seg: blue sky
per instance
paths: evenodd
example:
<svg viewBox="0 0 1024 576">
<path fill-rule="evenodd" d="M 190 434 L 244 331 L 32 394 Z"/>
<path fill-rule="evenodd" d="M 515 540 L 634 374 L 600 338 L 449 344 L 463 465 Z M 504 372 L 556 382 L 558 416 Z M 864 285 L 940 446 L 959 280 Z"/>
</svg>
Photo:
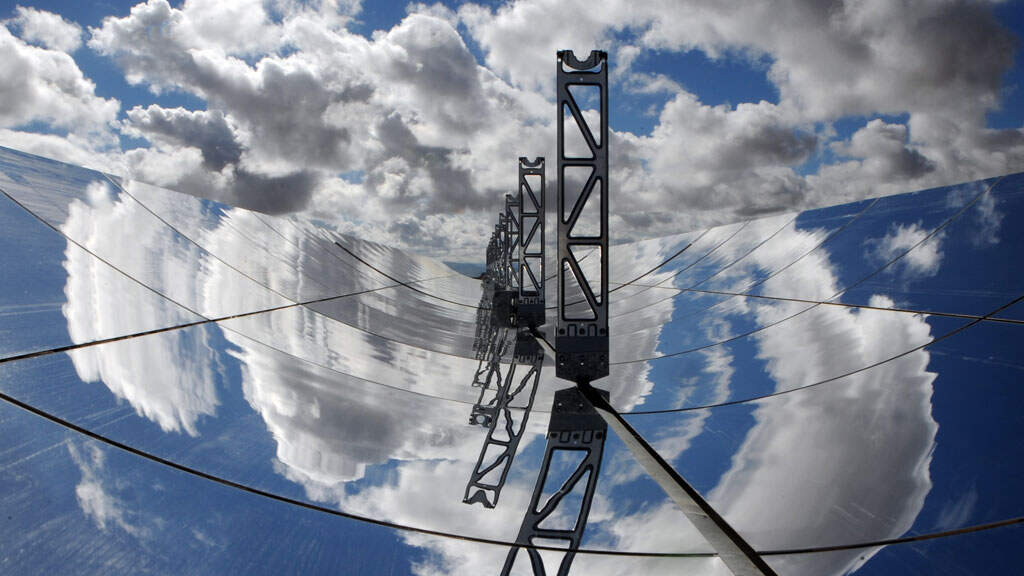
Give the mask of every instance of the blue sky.
<svg viewBox="0 0 1024 576">
<path fill-rule="evenodd" d="M 554 153 L 553 51 L 602 47 L 611 55 L 613 236 L 620 242 L 1024 170 L 1020 3 L 923 3 L 913 10 L 891 2 L 848 2 L 826 17 L 799 3 L 706 10 L 682 0 L 675 9 L 611 0 L 590 11 L 570 1 L 536 0 L 438 5 L 249 2 L 151 2 L 141 3 L 38 3 L 27 9 L 2 5 L 0 145 L 97 168 L 204 197 L 275 213 L 301 213 L 339 231 L 454 260 L 477 261 L 503 195 L 515 185 L 515 157 Z M 482 438 L 463 436 L 459 453 L 429 444 L 448 435 L 382 433 L 371 457 L 350 455 L 346 436 L 364 432 L 366 408 L 335 397 L 336 419 L 307 435 L 307 421 L 273 402 L 298 393 L 310 407 L 337 381 L 290 357 L 272 355 L 253 338 L 211 327 L 152 338 L 138 348 L 160 360 L 196 360 L 159 371 L 168 381 L 130 372 L 139 354 L 98 347 L 96 366 L 64 356 L 17 366 L 3 384 L 75 416 L 85 403 L 113 433 L 294 497 L 330 504 L 347 500 L 371 516 L 441 522 L 417 490 L 443 472 L 462 482 Z M 1012 399 L 1016 373 L 1010 328 L 985 325 L 841 383 L 867 391 L 847 421 L 806 418 L 816 433 L 849 440 L 849 460 L 887 461 L 889 478 L 904 482 L 895 507 L 868 477 L 834 502 L 873 503 L 886 531 L 929 531 L 1002 518 L 1015 504 L 1005 479 L 1018 477 L 1013 442 L 970 450 L 980 437 L 1013 439 L 1014 416 L 959 385 L 982 373 L 993 398 Z M 630 386 L 657 385 L 644 399 L 647 407 L 676 406 L 692 377 L 712 403 L 806 382 L 805 368 L 835 374 L 834 350 L 842 347 L 861 368 L 967 321 L 906 315 L 829 310 L 811 313 L 836 339 L 807 341 L 798 321 L 700 353 L 659 360 Z M 17 454 L 28 476 L 52 478 L 60 497 L 45 512 L 72 520 L 76 532 L 134 553 L 142 550 L 132 530 L 158 529 L 131 511 L 188 519 L 169 528 L 183 545 L 208 544 L 191 527 L 234 535 L 207 512 L 210 500 L 239 518 L 269 518 L 282 510 L 231 492 L 224 495 L 202 483 L 200 500 L 160 495 L 168 472 L 73 442 L 63 451 Z M 1019 240 L 1000 215 L 1017 213 L 1018 178 L 991 203 L 982 203 L 905 261 L 843 296 L 846 303 L 877 302 L 983 315 L 1020 284 L 1004 264 Z M 735 490 L 762 501 L 773 479 L 794 493 L 861 477 L 828 477 L 833 469 L 803 462 L 821 475 L 798 487 L 782 466 L 738 467 L 744 445 L 787 456 L 814 455 L 774 441 L 805 416 L 791 396 L 771 404 L 739 406 L 708 416 L 641 417 L 652 440 L 705 492 Z M 962 195 L 939 192 L 887 200 L 782 278 L 783 295 L 807 296 L 856 281 L 959 209 Z M 55 237 L 44 245 L 50 270 L 22 275 L 47 290 L 10 285 L 29 298 L 46 296 L 47 331 L 20 333 L 57 346 L 96 326 L 69 313 L 76 305 L 128 323 L 155 319 L 117 316 L 130 292 L 97 290 L 70 262 L 92 259 Z M 782 265 L 754 244 L 781 229 L 779 240 L 802 246 L 839 227 L 836 219 L 781 216 L 757 220 L 676 286 L 683 288 L 745 253 L 753 255 L 730 271 L 757 277 Z M 711 342 L 764 324 L 755 314 L 711 315 L 703 333 L 691 322 L 705 301 L 678 299 L 660 331 L 649 331 L 640 355 L 675 354 L 689 342 Z M 130 214 L 82 211 L 76 224 L 53 222 L 113 263 L 171 261 L 174 233 L 129 243 L 87 236 L 95 229 L 136 231 Z M 287 335 L 326 332 L 298 321 L 282 330 L 265 315 L 248 333 L 328 363 L 339 353 L 360 361 L 394 354 L 351 337 L 331 352 Z M 634 475 L 617 446 L 607 460 L 605 488 L 621 514 L 642 517 L 663 497 L 646 478 Z M 223 294 L 214 275 L 197 280 L 168 267 L 139 268 L 149 286 L 184 284 L 181 294 Z M 291 534 L 297 542 L 367 535 L 367 527 L 299 517 Z M 427 555 L 400 535 L 366 536 L 375 558 L 391 552 L 403 571 Z M 890 425 L 885 450 L 843 431 L 859 418 Z M 97 486 L 127 510 L 121 517 L 86 504 L 76 490 Z M 66 439 L 37 422 L 0 418 L 26 441 L 46 434 L 51 445 Z M 236 235 L 226 214 L 210 213 L 211 246 L 222 251 Z M 359 377 L 399 380 L 392 365 L 339 362 Z M 745 526 L 759 527 L 761 508 L 719 495 Z M 590 537 L 632 545 L 608 518 L 596 515 Z M 830 406 L 822 385 L 803 398 L 819 411 L 848 405 L 841 386 Z M 233 434 L 252 445 L 239 459 L 211 458 Z M 247 542 L 231 542 L 209 557 L 236 568 Z M 893 557 L 912 548 L 892 548 L 879 555 L 878 570 L 926 559 Z M 407 420 L 382 411 L 373 423 L 408 432 Z M 522 451 L 520 463 L 539 460 L 541 445 L 535 437 Z M 309 447 L 315 458 L 281 456 L 282 445 Z M 67 392 L 49 396 L 34 383 L 47 377 Z M 529 490 L 528 467 L 519 466 L 514 487 Z M 271 539 L 274 527 L 256 526 L 253 537 Z M 185 260 L 180 270 L 200 271 L 198 260 Z M 315 376 L 333 384 L 304 389 Z M 16 321 L 37 324 L 39 316 L 21 314 Z M 139 326 L 122 324 L 102 329 L 132 331 Z M 45 235 L 13 234 L 13 243 Z M 422 349 L 402 343 L 412 360 Z M 505 508 L 512 527 L 520 509 Z M 466 514 L 457 498 L 444 502 Z"/>
<path fill-rule="evenodd" d="M 492 212 L 515 177 L 514 157 L 554 153 L 553 76 L 554 50 L 605 48 L 611 57 L 610 121 L 613 137 L 613 242 L 633 240 L 765 214 L 831 204 L 1014 172 L 1024 168 L 1024 75 L 1019 56 L 1024 19 L 1020 2 L 925 4 L 915 9 L 889 3 L 841 3 L 828 15 L 796 3 L 746 9 L 726 4 L 713 12 L 685 2 L 668 8 L 610 0 L 594 5 L 537 0 L 503 3 L 301 2 L 242 0 L 231 2 L 39 2 L 19 12 L 17 2 L 0 5 L 15 62 L 37 71 L 12 88 L 11 111 L 0 110 L 0 144 L 121 174 L 268 213 L 305 212 L 330 226 L 454 261 L 479 261 Z M 74 59 L 50 70 L 38 63 L 63 51 Z M 77 75 L 90 84 L 69 88 L 47 75 Z M 79 44 L 59 46 L 69 30 L 81 31 Z"/>
<path fill-rule="evenodd" d="M 667 74 L 710 105 L 763 101 L 778 102 L 778 91 L 767 78 L 767 62 L 741 58 L 712 59 L 698 49 L 685 52 L 649 53 L 644 55 L 635 67 L 638 71 Z M 91 50 L 81 50 L 72 55 L 77 64 L 97 85 L 97 95 L 116 98 L 122 102 L 123 108 L 154 103 L 169 107 L 204 108 L 204 101 L 185 93 L 177 92 L 155 95 L 143 86 L 133 86 L 127 83 L 122 72 L 111 59 L 98 56 Z M 4 3 L 1 18 L 14 17 L 16 6 L 23 5 L 54 12 L 85 27 L 98 27 L 105 16 L 124 16 L 138 2 L 97 2 L 93 3 L 47 1 L 28 3 Z M 657 120 L 653 113 L 667 98 L 626 94 L 615 85 L 612 100 L 614 104 L 612 115 L 613 128 L 640 134 L 650 132 Z M 377 30 L 390 30 L 407 15 L 406 2 L 374 2 L 361 12 L 349 26 L 349 30 L 367 37 Z M 468 46 L 480 63 L 485 57 L 479 45 L 468 38 Z M 1013 72 L 1018 73 L 1019 65 L 1014 67 Z M 1022 26 L 1024 22 L 1018 21 L 1015 25 Z M 447 3 L 455 7 L 460 3 Z M 461 32 L 465 33 L 465 26 L 461 26 Z"/>
<path fill-rule="evenodd" d="M 606 48 L 611 55 L 613 232 L 619 242 L 775 214 L 701 241 L 713 254 L 675 281 L 684 289 L 728 267 L 704 287 L 723 290 L 780 271 L 759 293 L 815 299 L 856 283 L 957 213 L 950 226 L 842 297 L 844 302 L 985 315 L 1021 288 L 1015 270 L 1004 266 L 1022 239 L 1010 223 L 1021 198 L 1019 177 L 960 213 L 978 186 L 886 198 L 877 203 L 792 217 L 788 212 L 1007 174 L 1024 170 L 1020 3 L 923 3 L 913 11 L 892 2 L 848 2 L 826 17 L 799 3 L 706 10 L 682 0 L 674 9 L 610 0 L 587 12 L 569 0 L 439 6 L 301 4 L 196 2 L 169 4 L 154 0 L 141 4 L 46 4 L 2 10 L 0 144 L 268 212 L 303 214 L 327 227 L 452 260 L 477 261 L 504 194 L 515 184 L 515 157 L 554 151 L 552 70 L 556 48 Z M 631 417 L 665 455 L 761 543 L 786 513 L 799 532 L 829 513 L 857 513 L 871 536 L 933 531 L 1004 518 L 1017 505 L 1007 480 L 1020 477 L 1015 439 L 1018 371 L 1013 327 L 986 322 L 927 348 L 914 348 L 967 323 L 967 319 L 825 306 L 766 330 L 754 330 L 803 306 L 789 301 L 711 310 L 710 299 L 666 290 L 656 329 L 640 330 L 615 354 L 633 355 L 617 381 L 619 397 L 639 410 L 747 398 L 858 370 L 827 385 L 722 410 Z M 139 446 L 300 499 L 428 526 L 516 527 L 522 507 L 505 507 L 504 525 L 468 512 L 457 498 L 483 435 L 462 434 L 469 405 L 410 395 L 401 386 L 432 395 L 472 393 L 467 382 L 418 374 L 471 374 L 474 360 L 423 352 L 456 341 L 447 316 L 432 328 L 445 337 L 350 319 L 358 327 L 282 310 L 234 324 L 237 331 L 205 326 L 95 347 L 87 355 L 55 355 L 4 365 L 3 389 Z M 20 536 L 52 517 L 66 520 L 25 565 L 60 560 L 67 544 L 156 561 L 146 541 L 179 543 L 195 555 L 170 558 L 169 572 L 198 557 L 206 570 L 237 568 L 251 547 L 211 507 L 241 522 L 259 542 L 288 537 L 258 567 L 276 573 L 304 543 L 355 540 L 374 558 L 390 555 L 400 573 L 423 561 L 473 562 L 478 550 L 448 549 L 401 534 L 292 512 L 204 482 L 184 483 L 169 471 L 76 439 L 5 407 L 0 429 L 15 439 L 2 480 L 19 515 L 5 530 Z M 190 318 L 161 298 L 184 294 L 199 309 L 249 305 L 208 263 L 222 258 L 277 286 L 302 285 L 288 268 L 253 254 L 233 213 L 209 210 L 198 250 L 124 196 L 120 211 L 80 202 L 57 210 L 22 189 L 11 196 L 35 200 L 52 219 L 53 231 L 5 200 L 2 214 L 16 229 L 4 239 L 21 272 L 11 343 L 36 349 L 124 334 Z M 606 508 L 596 507 L 589 538 L 627 548 L 655 547 L 683 523 L 648 479 L 612 443 L 602 479 Z M 890 547 L 868 569 L 929 571 L 966 540 L 954 539 L 931 558 L 911 547 Z M 542 425 L 523 447 L 505 503 L 524 498 L 541 453 Z M 76 185 L 84 197 L 97 174 L 55 170 L 40 190 Z M 57 229 L 155 289 L 151 294 L 83 251 L 72 250 Z M 819 439 L 860 475 L 821 465 Z M 1002 558 L 967 548 L 958 559 L 977 569 Z M 357 556 L 332 546 L 315 558 L 327 567 Z M 41 504 L 25 478 L 41 477 L 56 496 Z M 615 513 L 658 529 L 619 533 Z M 796 264 L 791 258 L 841 228 L 840 234 Z M 439 515 L 427 487 L 452 492 Z M 150 190 L 156 213 L 179 205 Z M 270 289 L 238 277 L 247 298 Z M 636 250 L 652 261 L 677 249 Z M 129 300 L 147 313 L 119 315 Z M 857 564 L 854 553 L 828 562 Z M 394 314 L 394 327 L 414 315 Z M 752 465 L 746 448 L 765 459 Z M 875 437 L 859 433 L 870 420 Z"/>
<path fill-rule="evenodd" d="M 765 101 L 778 102 L 778 91 L 767 77 L 769 61 L 740 57 L 710 58 L 698 49 L 684 52 L 654 52 L 644 55 L 635 67 L 640 71 L 666 74 L 682 84 L 708 104 L 713 105 Z M 203 100 L 180 93 L 155 95 L 144 88 L 129 85 L 114 62 L 86 50 L 74 54 L 75 60 L 83 71 L 97 83 L 97 94 L 117 98 L 127 107 L 155 102 L 167 106 L 203 107 Z M 43 1 L 29 3 L 3 2 L 2 18 L 10 18 L 18 5 L 30 6 L 59 14 L 84 26 L 99 26 L 103 18 L 112 15 L 124 16 L 137 2 L 90 2 Z M 994 128 L 1019 128 L 1024 122 L 1024 93 L 1021 89 L 1024 73 L 1019 46 L 1015 53 L 1014 64 L 1004 75 L 1002 108 L 987 115 L 988 126 Z M 663 104 L 664 98 L 648 98 L 633 96 L 613 99 L 615 106 L 612 118 L 614 128 L 639 133 L 650 132 L 655 120 L 650 113 L 651 105 Z M 349 30 L 368 37 L 376 30 L 390 30 L 407 15 L 406 2 L 371 2 L 349 26 Z M 997 20 L 1021 39 L 1024 28 L 1024 11 L 1019 2 L 1004 2 L 993 7 Z M 859 118 L 851 118 L 837 124 L 837 133 L 847 136 L 853 132 Z M 485 59 L 478 44 L 469 40 L 468 45 L 481 63 Z M 458 6 L 461 2 L 447 2 L 451 6 Z M 492 2 L 492 6 L 500 6 L 502 2 Z"/>
</svg>

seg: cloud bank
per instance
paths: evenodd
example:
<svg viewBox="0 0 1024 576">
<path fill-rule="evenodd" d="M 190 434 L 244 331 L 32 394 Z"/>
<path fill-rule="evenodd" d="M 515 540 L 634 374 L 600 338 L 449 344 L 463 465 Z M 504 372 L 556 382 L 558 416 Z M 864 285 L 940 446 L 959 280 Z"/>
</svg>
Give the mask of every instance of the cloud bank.
<svg viewBox="0 0 1024 576">
<path fill-rule="evenodd" d="M 86 29 L 55 14 L 21 6 L 0 28 L 4 76 L 18 81 L 4 85 L 0 108 L 0 144 L 119 172 L 161 185 L 270 213 L 304 212 L 336 229 L 449 259 L 480 259 L 492 213 L 515 183 L 515 157 L 554 154 L 553 57 L 556 49 L 609 49 L 617 98 L 653 97 L 650 131 L 622 129 L 612 113 L 613 228 L 616 241 L 642 239 L 744 218 L 1002 174 L 1024 168 L 1024 135 L 1020 128 L 992 129 L 984 118 L 1001 105 L 1003 75 L 1011 67 L 1018 39 L 995 19 L 990 3 L 954 1 L 816 3 L 796 0 L 754 9 L 743 2 L 599 3 L 521 0 L 493 8 L 467 2 L 456 8 L 412 3 L 399 23 L 365 36 L 357 33 L 363 8 L 359 3 L 190 0 L 175 8 L 165 0 L 149 0 Z M 685 87 L 685 79 L 667 65 L 652 71 L 637 64 L 688 51 L 748 66 L 776 88 L 779 98 L 710 105 Z M 189 109 L 152 103 L 128 107 L 100 95 L 68 52 L 87 50 L 114 61 L 128 82 L 158 95 L 187 95 L 203 105 Z M 839 119 L 854 124 L 852 132 L 841 134 L 834 128 Z"/>
</svg>

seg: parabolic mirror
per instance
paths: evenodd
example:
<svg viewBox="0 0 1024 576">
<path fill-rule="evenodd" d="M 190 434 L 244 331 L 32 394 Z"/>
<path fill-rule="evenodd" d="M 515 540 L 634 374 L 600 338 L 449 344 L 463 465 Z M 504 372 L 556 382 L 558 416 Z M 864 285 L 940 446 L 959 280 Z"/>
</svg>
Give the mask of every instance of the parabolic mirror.
<svg viewBox="0 0 1024 576">
<path fill-rule="evenodd" d="M 560 382 L 550 356 L 539 359 L 533 381 L 504 334 L 487 326 L 488 286 L 437 261 L 324 229 L 302 218 L 269 216 L 0 148 L 0 571 L 5 573 L 498 574 L 513 546 L 543 464 L 570 471 L 583 456 L 571 452 L 544 459 Z M 1016 488 L 1024 479 L 1022 360 L 1024 273 L 1016 264 L 1024 233 L 1014 220 L 1024 212 L 1024 175 L 1018 174 L 612 246 L 608 254 L 609 402 L 779 575 L 1015 573 L 1024 503 Z M 712 546 L 610 431 L 585 528 L 571 567 L 573 574 L 730 574 Z M 467 503 L 472 473 L 516 438 L 498 497 Z M 489 381 L 517 375 L 528 385 L 504 410 L 487 412 Z M 556 572 L 558 548 L 537 540 L 532 548 Z M 548 516 L 552 529 L 572 529 L 572 513 Z M 598 259 L 579 253 L 579 267 L 590 272 Z M 579 491 L 568 491 L 564 502 L 578 505 Z"/>
</svg>

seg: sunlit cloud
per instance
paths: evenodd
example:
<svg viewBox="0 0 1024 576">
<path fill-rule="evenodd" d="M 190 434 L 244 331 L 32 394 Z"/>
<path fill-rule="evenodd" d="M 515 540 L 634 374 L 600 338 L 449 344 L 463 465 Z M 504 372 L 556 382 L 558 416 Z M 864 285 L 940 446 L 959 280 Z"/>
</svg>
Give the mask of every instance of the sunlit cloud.
<svg viewBox="0 0 1024 576">
<path fill-rule="evenodd" d="M 619 0 L 600 3 L 522 0 L 499 6 L 410 3 L 404 16 L 369 35 L 356 34 L 362 17 L 376 8 L 356 2 L 235 2 L 147 0 L 82 32 L 80 25 L 41 9 L 19 8 L 0 33 L 10 55 L 8 76 L 22 80 L 5 88 L 7 108 L 0 106 L 0 143 L 123 173 L 188 192 L 271 213 L 304 212 L 342 231 L 451 260 L 481 260 L 491 214 L 515 181 L 515 157 L 554 154 L 553 71 L 555 50 L 605 48 L 611 53 L 612 79 L 626 97 L 650 97 L 650 130 L 628 129 L 611 117 L 612 182 L 620 201 L 610 205 L 617 241 L 656 237 L 747 217 L 826 205 L 1007 173 L 1024 168 L 1024 134 L 1019 127 L 990 128 L 984 119 L 1004 101 L 1003 78 L 1013 64 L 1015 39 L 985 3 L 843 3 L 830 12 L 797 2 L 771 9 L 679 3 L 637 5 Z M 715 105 L 661 58 L 691 52 L 748 68 L 778 92 L 774 101 L 754 97 Z M 152 91 L 154 101 L 129 106 L 98 96 L 96 87 L 67 53 L 85 40 L 85 50 L 116 63 L 128 83 Z M 157 103 L 166 95 L 188 95 L 191 108 Z"/>
</svg>

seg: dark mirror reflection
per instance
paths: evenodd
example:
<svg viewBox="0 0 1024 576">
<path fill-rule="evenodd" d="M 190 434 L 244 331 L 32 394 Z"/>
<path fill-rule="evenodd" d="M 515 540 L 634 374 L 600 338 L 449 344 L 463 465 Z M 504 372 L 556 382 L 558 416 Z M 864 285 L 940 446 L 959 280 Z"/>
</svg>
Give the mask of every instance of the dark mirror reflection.
<svg viewBox="0 0 1024 576">
<path fill-rule="evenodd" d="M 366 573 L 500 573 L 511 556 L 517 569 L 537 554 L 553 574 L 568 555 L 572 574 L 667 573 L 726 574 L 714 551 L 612 434 L 584 427 L 602 444 L 588 451 L 556 450 L 563 431 L 560 389 L 550 358 L 516 349 L 517 333 L 490 324 L 488 282 L 461 276 L 439 262 L 324 231 L 308 221 L 259 215 L 3 149 L 0 154 L 2 264 L 0 342 L 2 552 L 4 572 L 79 567 L 82 574 L 126 571 L 226 573 L 330 572 L 353 564 Z M 1024 242 L 1013 220 L 1021 211 L 1023 176 L 1013 176 L 764 219 L 613 247 L 611 265 L 609 402 L 782 574 L 1010 572 L 1023 502 L 1011 487 L 1021 477 L 1020 304 L 1024 284 L 1013 254 Z M 164 460 L 273 495 L 349 515 L 340 517 L 256 495 L 163 465 L 67 428 L 14 402 Z M 523 538 L 524 517 L 541 529 L 569 530 L 589 497 L 586 529 L 569 554 L 532 549 Z M 559 495 L 558 512 L 540 518 L 550 495 Z M 593 549 L 640 555 L 595 555 Z M 886 543 L 932 535 L 936 539 Z"/>
</svg>

